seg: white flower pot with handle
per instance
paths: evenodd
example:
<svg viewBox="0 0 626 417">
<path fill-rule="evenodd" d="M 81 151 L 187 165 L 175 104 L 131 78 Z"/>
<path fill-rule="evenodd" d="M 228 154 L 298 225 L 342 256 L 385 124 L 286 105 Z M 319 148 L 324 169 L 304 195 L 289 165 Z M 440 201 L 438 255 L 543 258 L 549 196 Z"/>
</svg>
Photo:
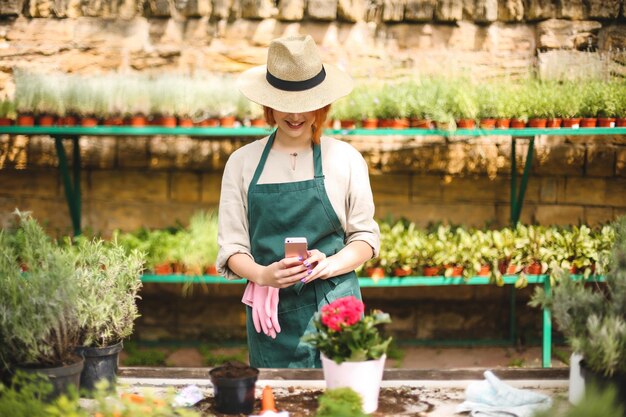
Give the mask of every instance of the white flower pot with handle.
<svg viewBox="0 0 626 417">
<path fill-rule="evenodd" d="M 572 353 L 570 357 L 569 384 L 568 397 L 570 404 L 578 404 L 583 397 L 585 393 L 585 382 L 583 377 L 581 371 L 580 363 L 583 358 L 581 354 L 576 353 Z"/>
<path fill-rule="evenodd" d="M 343 362 L 339 364 L 321 354 L 323 371 L 327 389 L 341 388 L 346 387 L 351 388 L 361 396 L 363 400 L 363 411 L 368 414 L 373 412 L 377 409 L 380 386 L 382 380 L 386 355 L 381 356 L 379 359 L 359 362 Z"/>
</svg>

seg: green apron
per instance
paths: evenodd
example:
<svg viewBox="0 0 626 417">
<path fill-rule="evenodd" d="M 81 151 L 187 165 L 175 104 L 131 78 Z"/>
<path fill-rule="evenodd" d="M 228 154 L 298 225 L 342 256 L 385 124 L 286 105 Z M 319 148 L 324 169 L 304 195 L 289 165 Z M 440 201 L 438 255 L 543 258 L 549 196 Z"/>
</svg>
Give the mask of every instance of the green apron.
<svg viewBox="0 0 626 417">
<path fill-rule="evenodd" d="M 343 249 L 345 233 L 327 195 L 325 188 L 320 145 L 313 144 L 314 179 L 289 183 L 267 184 L 257 184 L 273 144 L 276 132 L 272 132 L 268 140 L 248 190 L 248 209 L 249 231 L 252 255 L 258 264 L 268 265 L 284 258 L 284 237 L 307 237 L 309 249 L 316 249 L 330 256 Z M 313 316 L 324 305 L 344 296 L 353 295 L 361 300 L 361 293 L 356 275 L 353 271 L 327 280 L 317 279 L 307 284 L 299 283 L 279 291 L 278 319 L 282 330 L 275 339 L 255 331 L 250 307 L 247 307 L 247 332 L 250 364 L 255 367 L 272 368 L 302 368 L 321 367 L 319 351 L 311 346 L 300 341 L 301 336 L 314 331 Z"/>
</svg>

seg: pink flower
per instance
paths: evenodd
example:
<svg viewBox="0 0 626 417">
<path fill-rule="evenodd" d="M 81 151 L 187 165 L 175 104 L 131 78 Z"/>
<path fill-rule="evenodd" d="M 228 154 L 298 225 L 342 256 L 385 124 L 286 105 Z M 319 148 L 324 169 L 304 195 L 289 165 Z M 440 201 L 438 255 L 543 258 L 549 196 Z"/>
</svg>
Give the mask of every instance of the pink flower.
<svg viewBox="0 0 626 417">
<path fill-rule="evenodd" d="M 351 326 L 361 320 L 364 309 L 364 303 L 353 296 L 348 296 L 336 300 L 322 308 L 321 313 L 321 320 L 324 325 L 330 329 L 336 331 L 341 331 L 342 328 Z"/>
</svg>

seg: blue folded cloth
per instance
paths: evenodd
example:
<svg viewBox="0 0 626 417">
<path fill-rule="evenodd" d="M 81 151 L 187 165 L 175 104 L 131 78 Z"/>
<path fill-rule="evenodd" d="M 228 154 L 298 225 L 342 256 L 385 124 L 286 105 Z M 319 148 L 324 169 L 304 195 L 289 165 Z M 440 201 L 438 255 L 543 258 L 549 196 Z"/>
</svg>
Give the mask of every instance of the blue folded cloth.
<svg viewBox="0 0 626 417">
<path fill-rule="evenodd" d="M 466 400 L 456 408 L 456 412 L 459 413 L 469 412 L 471 416 L 500 417 L 532 417 L 536 412 L 545 410 L 550 408 L 552 404 L 552 399 L 547 395 L 513 387 L 503 382 L 499 379 L 489 370 L 484 373 L 485 381 L 479 381 L 470 383 L 466 389 L 465 394 Z"/>
</svg>

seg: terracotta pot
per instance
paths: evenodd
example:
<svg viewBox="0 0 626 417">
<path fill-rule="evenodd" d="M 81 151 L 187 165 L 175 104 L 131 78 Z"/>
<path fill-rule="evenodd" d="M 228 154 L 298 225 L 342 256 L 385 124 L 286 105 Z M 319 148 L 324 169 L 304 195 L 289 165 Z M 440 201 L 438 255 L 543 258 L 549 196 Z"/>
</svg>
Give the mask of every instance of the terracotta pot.
<svg viewBox="0 0 626 417">
<path fill-rule="evenodd" d="M 561 127 L 562 119 L 560 118 L 548 118 L 547 120 L 546 127 L 551 128 L 559 128 Z"/>
<path fill-rule="evenodd" d="M 253 119 L 250 121 L 250 125 L 253 127 L 263 127 L 267 126 L 267 124 L 264 118 L 256 118 L 258 119 Z"/>
<path fill-rule="evenodd" d="M 512 121 L 508 118 L 499 118 L 497 119 L 496 120 L 496 128 L 503 129 L 508 129 L 510 126 L 510 122 Z"/>
<path fill-rule="evenodd" d="M 410 268 L 395 268 L 394 271 L 394 276 L 399 277 L 405 277 L 411 275 L 412 271 L 412 269 Z"/>
<path fill-rule="evenodd" d="M 356 126 L 356 124 L 354 120 L 340 120 L 340 127 L 343 129 L 354 129 Z"/>
<path fill-rule="evenodd" d="M 500 273 L 504 275 L 512 275 L 516 274 L 517 270 L 517 265 L 513 264 L 508 261 L 500 261 L 498 264 L 498 268 Z"/>
<path fill-rule="evenodd" d="M 97 126 L 98 122 L 96 118 L 94 117 L 82 117 L 80 122 L 81 126 L 86 127 L 92 127 Z"/>
<path fill-rule="evenodd" d="M 111 116 L 111 117 L 106 118 L 102 125 L 109 126 L 121 126 L 125 123 L 124 122 L 123 118 L 120 116 Z"/>
<path fill-rule="evenodd" d="M 179 118 L 178 121 L 178 126 L 187 128 L 189 127 L 193 127 L 194 125 L 193 121 L 191 118 L 185 117 L 183 118 Z"/>
<path fill-rule="evenodd" d="M 597 118 L 582 118 L 580 122 L 580 127 L 585 128 L 591 128 L 596 127 L 597 123 Z"/>
<path fill-rule="evenodd" d="M 578 129 L 580 126 L 580 117 L 569 117 L 563 119 L 563 127 L 569 127 L 573 129 Z"/>
<path fill-rule="evenodd" d="M 524 268 L 524 272 L 527 274 L 532 275 L 540 275 L 542 272 L 542 267 L 540 263 L 539 262 L 535 262 L 530 265 L 528 265 Z"/>
<path fill-rule="evenodd" d="M 510 122 L 510 127 L 513 128 L 524 128 L 526 127 L 526 123 L 524 120 L 515 118 L 512 118 Z"/>
<path fill-rule="evenodd" d="M 0 117 L 0 126 L 10 126 L 13 124 L 13 120 L 9 118 L 5 117 Z"/>
<path fill-rule="evenodd" d="M 72 115 L 68 115 L 59 119 L 58 124 L 58 125 L 67 126 L 76 126 L 77 122 L 77 118 L 76 117 Z"/>
<path fill-rule="evenodd" d="M 415 128 L 432 129 L 434 128 L 434 124 L 431 120 L 427 119 L 421 119 L 414 118 L 410 119 L 410 126 Z"/>
<path fill-rule="evenodd" d="M 462 276 L 464 268 L 462 267 L 464 266 L 452 265 L 448 265 L 446 266 L 445 267 L 445 271 L 451 270 L 451 274 L 450 276 L 454 277 L 458 277 Z"/>
<path fill-rule="evenodd" d="M 547 119 L 545 118 L 530 118 L 528 121 L 528 127 L 535 128 L 545 128 L 547 123 Z"/>
<path fill-rule="evenodd" d="M 441 269 L 440 267 L 432 266 L 424 266 L 422 272 L 423 276 L 437 276 L 442 275 L 441 273 Z"/>
<path fill-rule="evenodd" d="M 235 116 L 227 116 L 219 118 L 219 122 L 221 127 L 234 127 L 235 120 Z"/>
<path fill-rule="evenodd" d="M 176 127 L 177 123 L 176 118 L 175 116 L 171 116 L 167 115 L 169 116 L 162 116 L 157 119 L 158 120 L 158 124 L 163 127 L 167 127 L 171 128 Z"/>
<path fill-rule="evenodd" d="M 580 269 L 574 266 L 573 265 L 570 269 L 570 273 L 573 274 L 577 275 L 585 273 L 584 272 L 585 268 Z M 591 269 L 591 273 L 594 274 L 595 274 L 595 267 L 596 267 L 595 263 L 593 263 L 588 267 Z"/>
<path fill-rule="evenodd" d="M 494 129 L 496 125 L 496 119 L 492 118 L 484 118 L 486 119 L 481 119 L 479 123 L 480 128 L 485 129 Z"/>
<path fill-rule="evenodd" d="M 391 127 L 393 123 L 393 119 L 379 119 L 378 126 L 378 127 L 383 128 L 389 128 Z"/>
<path fill-rule="evenodd" d="M 371 278 L 374 279 L 381 279 L 385 277 L 385 272 L 383 268 L 381 267 L 374 267 L 372 268 L 367 268 L 366 271 L 366 275 Z"/>
<path fill-rule="evenodd" d="M 458 128 L 471 129 L 475 128 L 476 124 L 475 120 L 473 119 L 460 119 L 456 121 L 456 123 Z"/>
<path fill-rule="evenodd" d="M 405 129 L 409 127 L 409 120 L 406 118 L 399 118 L 397 119 L 393 119 L 392 121 L 391 128 L 394 129 Z"/>
<path fill-rule="evenodd" d="M 35 122 L 34 116 L 29 114 L 20 114 L 22 115 L 18 115 L 16 124 L 19 126 L 34 126 Z"/>
<path fill-rule="evenodd" d="M 477 276 L 489 276 L 491 271 L 491 269 L 490 265 L 482 265 L 480 270 L 477 272 Z"/>
<path fill-rule="evenodd" d="M 615 127 L 615 123 L 616 119 L 614 118 L 598 118 L 597 123 L 598 127 L 606 127 L 611 128 Z"/>
<path fill-rule="evenodd" d="M 216 265 L 211 265 L 207 267 L 206 266 L 205 273 L 208 275 L 218 275 Z"/>
<path fill-rule="evenodd" d="M 620 118 L 616 118 L 616 126 L 619 127 L 626 127 L 626 118 L 618 117 Z"/>
<path fill-rule="evenodd" d="M 195 124 L 198 126 L 205 127 L 215 127 L 219 126 L 219 119 L 215 118 L 208 118 L 202 120 Z"/>
<path fill-rule="evenodd" d="M 142 127 L 146 126 L 146 117 L 143 115 L 134 115 L 129 118 L 130 126 L 135 127 Z"/>
<path fill-rule="evenodd" d="M 38 117 L 38 124 L 41 126 L 53 126 L 55 123 L 55 116 L 47 114 L 43 114 Z"/>
<path fill-rule="evenodd" d="M 365 129 L 374 129 L 378 128 L 378 119 L 374 118 L 368 118 L 362 120 L 362 128 Z"/>
<path fill-rule="evenodd" d="M 171 263 L 167 262 L 165 262 L 154 266 L 154 273 L 157 275 L 169 275 L 173 273 L 173 269 Z"/>
</svg>

